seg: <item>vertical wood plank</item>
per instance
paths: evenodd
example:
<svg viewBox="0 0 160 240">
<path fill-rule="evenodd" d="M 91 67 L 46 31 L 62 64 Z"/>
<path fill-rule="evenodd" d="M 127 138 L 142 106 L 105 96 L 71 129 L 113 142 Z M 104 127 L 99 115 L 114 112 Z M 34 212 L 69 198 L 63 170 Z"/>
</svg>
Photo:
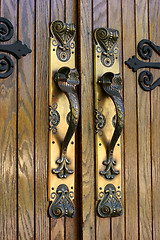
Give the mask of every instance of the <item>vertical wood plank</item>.
<svg viewBox="0 0 160 240">
<path fill-rule="evenodd" d="M 126 231 L 125 235 L 126 239 L 134 240 L 138 238 L 138 207 L 137 184 L 137 116 L 136 93 L 136 77 L 134 73 L 125 65 L 124 66 L 123 76 L 124 82 L 124 102 L 125 114 L 124 129 L 124 133 L 125 151 L 124 149 L 125 157 L 124 167 L 125 173 L 125 209 L 126 207 L 125 216 L 125 225 Z M 135 7 L 134 5 L 134 1 L 122 0 L 122 4 L 123 14 L 122 12 L 123 19 L 122 28 L 123 34 L 123 53 L 124 61 L 133 55 L 135 55 L 135 20 L 134 11 Z"/>
<path fill-rule="evenodd" d="M 65 230 L 65 239 L 67 240 L 71 239 L 73 240 L 77 240 L 81 239 L 81 224 L 80 220 L 81 216 L 81 204 L 80 197 L 81 199 L 80 191 L 80 187 L 79 183 L 80 179 L 79 177 L 80 173 L 80 163 L 81 159 L 79 156 L 80 146 L 79 142 L 82 141 L 79 139 L 80 135 L 79 133 L 78 135 L 79 125 L 76 131 L 76 140 L 75 138 L 76 144 L 76 151 L 75 158 L 76 156 L 75 163 L 76 161 L 75 168 L 75 179 L 74 198 L 74 204 L 76 212 L 76 214 L 74 218 L 66 218 L 65 225 L 66 223 Z M 76 50 L 76 55 L 77 57 L 79 53 L 77 52 L 78 46 L 79 42 L 78 44 L 77 37 L 78 33 L 77 18 L 77 0 L 69 0 L 71 1 L 66 1 L 65 11 L 66 13 L 65 20 L 66 18 L 66 23 L 74 23 L 76 27 L 76 34 L 75 38 Z M 77 87 L 77 91 L 78 93 L 78 89 Z M 79 98 L 80 100 L 80 95 Z"/>
<path fill-rule="evenodd" d="M 120 35 L 119 38 L 118 42 L 119 52 L 119 56 L 120 62 L 119 60 L 120 68 L 120 74 L 122 78 L 122 74 L 123 76 L 122 69 L 123 58 L 122 51 L 122 28 L 121 24 L 122 20 L 122 15 L 121 11 L 122 7 L 121 5 L 121 1 L 117 0 L 113 1 L 112 0 L 108 0 L 108 26 L 109 28 L 113 28 L 118 30 Z M 121 171 L 122 180 L 121 189 L 121 194 L 122 198 L 121 201 L 123 208 L 123 215 L 119 217 L 115 218 L 112 218 L 111 222 L 112 230 L 111 229 L 112 238 L 110 239 L 114 239 L 121 240 L 125 238 L 125 231 L 124 226 L 125 226 L 124 222 L 125 220 L 124 218 L 125 214 L 124 195 L 124 155 L 122 152 L 121 157 L 121 166 L 122 164 Z M 122 133 L 121 135 L 121 150 L 123 146 L 123 144 Z M 124 84 L 125 79 L 122 79 L 122 87 Z"/>
<path fill-rule="evenodd" d="M 108 7 L 107 0 L 103 0 L 99 1 L 97 0 L 93 0 L 93 19 L 94 31 L 96 27 L 97 28 L 102 27 L 107 27 L 107 17 Z"/>
<path fill-rule="evenodd" d="M 80 56 L 80 70 L 79 70 L 81 78 L 81 132 L 82 146 L 81 150 L 82 164 L 82 222 L 83 226 L 82 233 L 82 237 L 84 240 L 88 239 L 95 239 L 95 177 L 94 154 L 94 126 L 93 111 L 94 107 L 93 102 L 93 54 L 92 41 L 93 37 L 92 32 L 92 1 L 90 0 L 88 1 L 82 0 L 78 1 L 79 5 L 79 26 L 80 50 L 79 48 Z"/>
<path fill-rule="evenodd" d="M 36 4 L 36 63 L 36 71 L 35 94 L 35 142 L 35 192 L 35 222 L 36 234 L 35 238 L 39 240 L 40 239 L 49 239 L 49 218 L 47 212 L 48 212 L 47 191 L 47 174 L 48 152 L 48 75 L 49 37 L 49 14 L 50 0 L 46 0 L 42 1 L 37 1 Z"/>
<path fill-rule="evenodd" d="M 153 222 L 153 239 L 155 240 L 159 239 L 160 233 L 160 206 L 159 208 L 160 197 L 159 193 L 160 189 L 160 160 L 159 162 L 160 156 L 160 139 L 159 135 L 160 123 L 160 88 L 158 87 L 152 91 L 151 94 L 151 138 L 152 166 L 152 190 Z M 160 2 L 157 0 L 152 0 L 154 1 L 149 1 L 149 18 L 150 40 L 157 45 L 160 46 Z M 153 79 L 154 81 L 158 79 L 159 77 L 159 70 L 156 70 L 156 69 L 151 71 L 153 75 Z M 157 54 L 153 54 L 152 58 L 151 59 L 152 62 L 159 62 L 159 57 Z"/>
<path fill-rule="evenodd" d="M 51 239 L 53 240 L 64 239 L 65 226 L 64 219 L 65 218 L 57 219 L 58 220 L 51 218 Z M 64 21 L 64 16 L 65 10 L 64 8 L 65 4 L 65 0 L 60 0 L 62 1 L 51 1 L 51 22 L 56 20 L 60 20 Z"/>
<path fill-rule="evenodd" d="M 19 235 L 19 239 L 34 239 L 34 33 L 34 0 L 30 3 L 26 1 L 21 0 L 19 3 L 19 23 L 18 33 L 19 39 L 27 45 L 31 50 L 32 48 L 32 53 L 27 55 L 18 62 L 18 102 L 18 203 Z"/>
<path fill-rule="evenodd" d="M 138 158 L 139 184 L 139 239 L 152 239 L 152 225 L 151 196 L 152 191 L 151 190 L 151 167 L 150 134 L 150 93 L 143 91 L 140 87 L 138 83 L 137 90 L 137 99 L 138 129 Z M 148 1 L 144 0 L 136 0 L 136 47 L 138 42 L 144 38 L 148 40 Z M 137 72 L 137 82 L 139 74 L 142 70 L 142 69 Z"/>
<path fill-rule="evenodd" d="M 108 23 L 107 25 L 108 19 L 107 13 L 108 11 L 108 5 L 106 0 L 100 0 L 102 1 L 94 0 L 93 3 L 93 21 L 94 31 L 96 28 L 103 27 L 108 27 Z M 105 240 L 109 240 L 110 238 L 110 218 L 106 218 L 106 219 L 98 217 L 97 212 L 96 213 L 96 239 L 98 240 L 102 239 Z"/>
<path fill-rule="evenodd" d="M 14 71 L 11 76 L 5 79 L 0 79 L 0 142 L 0 151 L 1 155 L 0 160 L 0 189 L 1 187 L 0 196 L 0 233 L 1 239 L 7 239 L 5 240 L 13 239 L 17 239 L 17 176 L 17 172 L 16 168 L 17 164 L 17 131 L 16 127 L 17 123 L 17 62 L 15 58 L 10 55 L 10 56 L 14 63 Z M 17 18 L 14 16 L 17 16 L 17 3 L 9 0 L 10 1 L 1 0 L 1 16 L 7 18 L 12 24 L 14 28 L 14 33 L 12 39 L 6 42 L 8 44 L 14 43 L 17 39 Z M 0 44 L 6 44 L 5 42 Z"/>
</svg>

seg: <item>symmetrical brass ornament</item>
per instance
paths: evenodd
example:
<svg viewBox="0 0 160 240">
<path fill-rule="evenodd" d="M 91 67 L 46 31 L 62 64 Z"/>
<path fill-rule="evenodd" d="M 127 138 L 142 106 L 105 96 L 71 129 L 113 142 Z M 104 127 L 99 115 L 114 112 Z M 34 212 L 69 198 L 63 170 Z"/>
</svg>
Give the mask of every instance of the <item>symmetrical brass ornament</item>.
<svg viewBox="0 0 160 240">
<path fill-rule="evenodd" d="M 71 51 L 75 48 L 75 45 L 73 41 L 71 40 L 74 38 L 75 34 L 75 28 L 74 24 L 69 24 L 61 22 L 63 21 L 58 20 L 53 22 L 52 22 L 50 26 L 50 30 L 53 38 L 52 40 L 52 44 L 55 46 L 57 46 L 56 51 L 57 56 L 60 61 L 66 62 L 70 59 L 71 55 Z"/>
<path fill-rule="evenodd" d="M 95 137 L 96 143 L 97 187 L 97 196 L 98 208 L 97 208 L 99 216 L 104 217 L 112 217 L 121 215 L 123 211 L 121 205 L 120 200 L 120 194 L 117 195 L 117 188 L 119 194 L 121 190 L 121 159 L 120 136 L 123 128 L 124 120 L 124 110 L 123 101 L 120 93 L 122 81 L 119 72 L 119 51 L 118 47 L 117 42 L 119 36 L 119 32 L 114 29 L 99 28 L 95 30 L 94 35 L 96 44 L 94 53 L 95 65 L 94 83 L 95 87 L 95 109 L 103 109 L 103 115 L 99 118 L 101 119 L 100 124 L 101 128 L 100 131 L 103 128 L 103 134 L 98 134 L 97 133 Z M 97 124 L 97 113 L 95 116 L 95 127 Z M 105 124 L 103 127 L 102 123 L 105 118 Z M 96 126 L 95 132 L 98 133 L 98 130 Z M 104 164 L 105 170 L 103 167 Z"/>
<path fill-rule="evenodd" d="M 62 184 L 57 187 L 56 193 L 54 192 L 52 192 L 51 197 L 53 202 L 50 207 L 49 210 L 50 216 L 57 219 L 58 218 L 66 216 L 69 217 L 73 218 L 75 215 L 75 210 L 72 202 L 71 199 L 73 196 L 73 191 L 69 192 L 67 185 L 63 184 Z"/>
<path fill-rule="evenodd" d="M 97 208 L 99 216 L 102 217 L 114 217 L 122 215 L 123 211 L 119 198 L 121 197 L 119 191 L 116 191 L 116 189 L 114 185 L 112 184 L 107 184 L 105 187 L 104 192 L 101 192 L 100 195 L 100 200 L 99 200 Z"/>
<path fill-rule="evenodd" d="M 75 35 L 75 28 L 74 24 L 67 24 L 58 20 L 51 23 L 50 28 L 52 36 L 50 39 L 50 67 L 49 90 L 49 129 L 49 165 L 48 170 L 49 174 L 48 179 L 48 198 L 51 203 L 49 210 L 50 216 L 56 218 L 67 216 L 68 217 L 74 217 L 75 213 L 75 210 L 72 202 L 74 198 L 74 190 L 75 150 L 75 133 L 78 122 L 80 109 L 78 98 L 76 91 L 76 87 L 79 83 L 79 76 L 75 66 L 75 43 L 73 39 Z M 56 189 L 56 192 L 53 190 Z"/>
</svg>

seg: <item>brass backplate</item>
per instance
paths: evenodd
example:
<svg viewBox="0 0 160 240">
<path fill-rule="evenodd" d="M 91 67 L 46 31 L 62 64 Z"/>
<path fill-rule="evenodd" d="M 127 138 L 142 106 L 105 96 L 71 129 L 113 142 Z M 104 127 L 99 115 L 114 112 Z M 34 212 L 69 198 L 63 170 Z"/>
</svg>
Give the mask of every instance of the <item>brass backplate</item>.
<svg viewBox="0 0 160 240">
<path fill-rule="evenodd" d="M 101 61 L 101 46 L 98 44 L 94 46 L 94 78 L 95 100 L 95 111 L 97 111 L 104 116 L 105 120 L 105 126 L 99 130 L 95 127 L 96 131 L 95 135 L 96 147 L 96 182 L 97 182 L 96 186 L 96 190 L 97 202 L 100 198 L 102 192 L 103 194 L 104 189 L 107 184 L 113 184 L 118 192 L 121 193 L 121 138 L 118 140 L 114 149 L 113 156 L 117 163 L 115 167 L 116 170 L 119 170 L 120 174 L 116 175 L 114 179 L 107 179 L 103 176 L 98 173 L 104 170 L 105 166 L 102 163 L 106 158 L 107 145 L 109 144 L 113 135 L 116 112 L 114 104 L 111 98 L 107 96 L 103 90 L 98 83 L 98 79 L 106 72 L 111 72 L 115 74 L 119 74 L 119 56 L 117 44 L 115 47 L 116 51 L 114 64 L 110 67 L 104 66 Z M 121 198 L 120 195 L 119 193 L 119 198 Z"/>
<path fill-rule="evenodd" d="M 60 61 L 57 57 L 56 51 L 57 49 L 57 39 L 50 37 L 50 44 L 49 75 L 49 106 L 54 108 L 58 113 L 60 118 L 59 124 L 55 128 L 54 134 L 51 129 L 49 132 L 49 155 L 48 178 L 48 200 L 52 202 L 52 193 L 55 192 L 58 186 L 65 183 L 68 187 L 70 191 L 74 192 L 74 172 L 66 178 L 58 178 L 57 175 L 52 173 L 52 169 L 56 169 L 58 166 L 56 163 L 56 159 L 60 158 L 60 154 L 61 146 L 67 131 L 68 127 L 67 120 L 67 116 L 70 111 L 69 102 L 65 94 L 59 89 L 54 81 L 54 74 L 62 67 L 68 67 L 72 69 L 75 68 L 75 43 L 76 42 L 72 41 L 72 48 L 71 55 L 69 60 L 65 62 Z M 75 134 L 74 134 L 68 146 L 67 153 L 67 159 L 69 159 L 71 163 L 68 167 L 74 171 L 75 171 Z M 73 193 L 72 195 L 72 199 L 75 197 Z"/>
</svg>

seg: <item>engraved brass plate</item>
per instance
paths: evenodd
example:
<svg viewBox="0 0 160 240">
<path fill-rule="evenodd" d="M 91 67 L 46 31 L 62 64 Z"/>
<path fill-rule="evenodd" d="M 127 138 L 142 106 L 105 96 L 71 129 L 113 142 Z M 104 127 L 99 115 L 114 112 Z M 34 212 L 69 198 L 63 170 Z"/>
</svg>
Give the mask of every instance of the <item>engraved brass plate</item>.
<svg viewBox="0 0 160 240">
<path fill-rule="evenodd" d="M 122 209 L 120 201 L 121 197 L 121 140 L 119 137 L 123 128 L 124 114 L 123 103 L 119 91 L 121 87 L 121 79 L 119 75 L 119 52 L 117 42 L 119 34 L 117 30 L 111 29 L 99 28 L 94 31 L 95 43 L 94 49 L 94 77 L 95 99 L 95 130 L 96 152 L 96 179 L 97 205 L 97 210 L 100 217 L 112 217 L 121 215 L 123 210 Z"/>
<path fill-rule="evenodd" d="M 51 217 L 59 218 L 65 216 L 74 217 L 75 213 L 74 207 L 72 201 L 74 198 L 74 188 L 75 180 L 74 176 L 75 168 L 75 135 L 74 133 L 67 146 L 65 168 L 63 162 L 60 162 L 62 153 L 61 150 L 66 134 L 68 130 L 71 119 L 71 110 L 68 98 L 64 92 L 62 92 L 55 80 L 55 76 L 62 67 L 73 69 L 73 75 L 75 70 L 75 43 L 73 40 L 75 33 L 75 28 L 73 24 L 65 24 L 60 21 L 56 21 L 51 23 L 51 27 L 52 37 L 50 37 L 50 55 L 49 64 L 50 62 L 49 71 L 49 155 L 48 178 L 48 200 L 55 204 L 50 207 L 50 213 Z M 62 171 L 57 171 L 63 166 Z"/>
</svg>

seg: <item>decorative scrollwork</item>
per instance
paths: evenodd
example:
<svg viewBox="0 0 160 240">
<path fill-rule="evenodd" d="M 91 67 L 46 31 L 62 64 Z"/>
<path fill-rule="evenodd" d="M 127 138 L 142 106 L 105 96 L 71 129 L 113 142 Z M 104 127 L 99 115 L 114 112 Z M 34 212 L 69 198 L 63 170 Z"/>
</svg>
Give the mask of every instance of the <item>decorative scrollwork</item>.
<svg viewBox="0 0 160 240">
<path fill-rule="evenodd" d="M 25 56 L 29 53 L 31 53 L 31 50 L 24 44 L 22 44 L 22 42 L 18 40 L 18 41 L 12 44 L 6 45 L 8 44 L 2 45 L 0 45 L 0 52 L 3 52 L 12 54 L 15 58 L 19 59 L 23 56 Z M 0 78 L 6 78 L 10 76 L 13 72 L 14 66 L 13 62 L 10 57 L 5 54 L 0 54 Z M 10 40 L 12 38 L 14 31 L 12 23 L 9 20 L 2 17 L 0 17 L 0 41 L 3 42 Z"/>
<path fill-rule="evenodd" d="M 10 76 L 13 72 L 14 66 L 13 62 L 11 58 L 5 54 L 0 54 L 0 78 L 6 78 Z"/>
<path fill-rule="evenodd" d="M 0 17 L 0 41 L 2 41 L 2 42 L 10 40 L 12 38 L 14 31 L 12 23 L 7 19 L 2 17 Z"/>
<path fill-rule="evenodd" d="M 63 184 L 62 184 L 57 187 L 56 193 L 52 193 L 51 196 L 51 198 L 53 194 L 54 196 L 54 200 L 49 209 L 49 212 L 50 216 L 57 219 L 63 217 L 68 217 L 73 218 L 75 215 L 75 209 L 71 200 L 71 199 L 73 196 L 73 192 L 69 192 L 67 185 Z"/>
<path fill-rule="evenodd" d="M 96 44 L 99 43 L 100 47 L 98 45 L 97 48 L 97 52 L 101 53 L 101 61 L 103 65 L 107 67 L 111 67 L 114 63 L 115 59 L 115 55 L 118 54 L 118 49 L 116 46 L 117 40 L 119 36 L 119 32 L 118 31 L 114 29 L 104 28 L 99 28 L 95 30 L 94 35 L 96 43 Z M 99 48 L 101 47 L 101 49 Z"/>
<path fill-rule="evenodd" d="M 104 218 L 109 217 L 116 217 L 122 215 L 123 211 L 119 198 L 119 191 L 116 191 L 116 189 L 114 185 L 112 184 L 107 184 L 104 189 L 104 193 L 103 193 L 99 195 L 103 198 L 99 200 L 98 204 L 97 209 L 99 216 Z"/>
<path fill-rule="evenodd" d="M 71 56 L 71 49 L 74 49 L 74 42 L 72 41 L 75 35 L 76 30 L 74 24 L 69 24 L 61 22 L 63 21 L 58 20 L 53 22 L 52 22 L 50 26 L 50 30 L 53 37 L 55 37 L 55 39 L 53 41 L 53 45 L 58 47 L 57 48 L 56 53 L 59 60 L 63 62 L 65 62 L 69 60 Z"/>
<path fill-rule="evenodd" d="M 55 127 L 59 124 L 60 120 L 60 116 L 57 110 L 56 111 L 57 107 L 57 104 L 55 103 L 53 103 L 52 106 L 49 106 L 49 130 L 52 131 L 53 134 L 56 134 L 57 132 L 57 128 Z"/>
<path fill-rule="evenodd" d="M 154 89 L 158 86 L 160 86 L 160 78 L 158 78 L 153 84 L 153 77 L 152 73 L 146 70 L 144 71 L 142 71 L 139 75 L 139 83 L 142 89 L 146 91 L 150 91 Z"/>
<path fill-rule="evenodd" d="M 100 112 L 100 108 L 98 112 L 98 110 L 95 110 L 95 131 L 96 135 L 98 133 L 100 137 L 101 135 L 102 137 L 103 133 L 102 129 L 105 127 L 106 123 L 106 119 L 104 115 L 102 114 L 103 110 L 102 108 Z"/>
<path fill-rule="evenodd" d="M 122 131 L 124 122 L 124 107 L 122 98 L 119 92 L 119 91 L 121 88 L 121 81 L 122 81 L 119 74 L 114 74 L 110 72 L 106 72 L 98 81 L 102 88 L 113 101 L 116 108 L 116 123 L 114 132 L 112 138 L 108 147 L 107 156 L 107 158 L 103 161 L 103 165 L 107 166 L 106 167 L 104 171 L 100 171 L 100 174 L 104 176 L 107 179 L 112 179 L 117 175 L 119 174 L 119 170 L 115 170 L 116 162 L 115 158 L 114 160 L 113 157 L 113 152 L 116 144 Z"/>
<path fill-rule="evenodd" d="M 143 59 L 145 60 L 149 60 L 151 58 L 152 54 L 152 50 L 154 50 L 160 57 L 160 46 L 155 45 L 154 43 L 146 39 L 142 39 L 138 44 L 138 48 L 137 46 L 139 56 Z M 142 71 L 139 75 L 139 83 L 142 89 L 146 91 L 150 91 L 154 89 L 158 86 L 160 86 L 160 78 L 158 79 L 153 83 L 153 76 L 151 72 L 144 70 L 146 71 Z M 132 58 L 129 58 L 125 63 L 128 67 L 132 69 L 133 72 L 136 72 L 138 69 L 143 68 L 149 68 L 160 69 L 160 62 L 146 62 L 139 60 L 136 56 L 132 56 Z"/>
<path fill-rule="evenodd" d="M 139 56 L 143 59 L 145 60 L 149 60 L 151 58 L 152 54 L 152 48 L 159 56 L 160 54 L 160 47 L 156 45 L 152 42 L 146 39 L 141 40 L 138 44 L 138 48 L 137 46 Z"/>
<path fill-rule="evenodd" d="M 73 170 L 70 170 L 68 167 L 68 165 L 72 164 L 71 163 L 69 159 L 67 159 L 66 155 L 63 155 L 61 158 L 56 160 L 56 164 L 60 165 L 55 169 L 52 169 L 52 173 L 57 175 L 58 178 L 67 178 L 69 174 L 72 174 L 73 172 Z"/>
</svg>

